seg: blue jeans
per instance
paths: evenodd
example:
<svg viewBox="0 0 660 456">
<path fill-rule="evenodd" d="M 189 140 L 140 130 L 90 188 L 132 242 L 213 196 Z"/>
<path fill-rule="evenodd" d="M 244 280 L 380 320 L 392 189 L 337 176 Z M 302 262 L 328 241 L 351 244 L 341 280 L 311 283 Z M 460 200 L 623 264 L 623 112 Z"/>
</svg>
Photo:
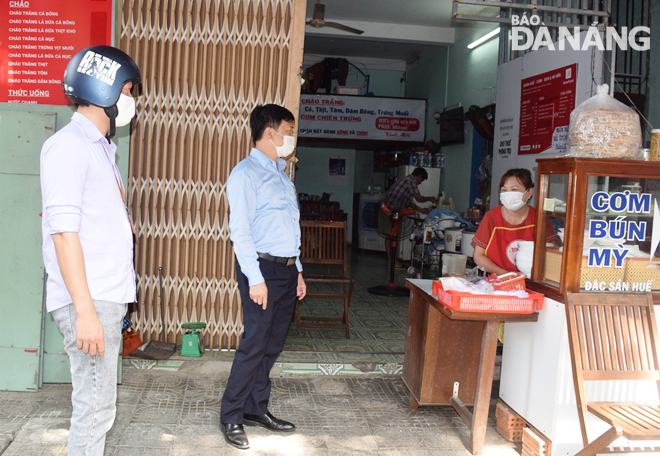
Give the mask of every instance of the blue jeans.
<svg viewBox="0 0 660 456">
<path fill-rule="evenodd" d="M 105 354 L 103 358 L 83 353 L 76 345 L 76 314 L 73 303 L 51 312 L 56 324 L 64 337 L 64 348 L 70 359 L 73 391 L 71 396 L 73 409 L 68 440 L 68 456 L 103 456 L 106 434 L 111 429 L 116 413 L 117 370 L 119 350 L 122 338 L 121 333 L 121 325 L 128 305 L 104 301 L 94 301 L 96 312 L 104 331 Z"/>
</svg>

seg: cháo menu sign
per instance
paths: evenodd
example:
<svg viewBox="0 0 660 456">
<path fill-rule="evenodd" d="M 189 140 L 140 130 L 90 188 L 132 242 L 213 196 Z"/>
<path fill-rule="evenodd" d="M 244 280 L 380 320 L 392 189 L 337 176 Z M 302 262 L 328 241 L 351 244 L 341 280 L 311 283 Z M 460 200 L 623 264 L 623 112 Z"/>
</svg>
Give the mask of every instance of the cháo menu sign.
<svg viewBox="0 0 660 456">
<path fill-rule="evenodd" d="M 67 63 L 76 52 L 85 47 L 93 45 L 110 45 L 112 41 L 112 0 L 76 0 L 75 5 L 71 2 L 59 0 L 0 0 L 0 102 L 32 104 L 52 104 L 65 105 L 70 103 L 64 95 L 61 83 Z"/>
<path fill-rule="evenodd" d="M 298 135 L 305 138 L 347 139 L 356 140 L 377 140 L 423 142 L 425 133 L 426 100 L 367 97 L 326 95 L 301 95 L 300 115 Z"/>
</svg>

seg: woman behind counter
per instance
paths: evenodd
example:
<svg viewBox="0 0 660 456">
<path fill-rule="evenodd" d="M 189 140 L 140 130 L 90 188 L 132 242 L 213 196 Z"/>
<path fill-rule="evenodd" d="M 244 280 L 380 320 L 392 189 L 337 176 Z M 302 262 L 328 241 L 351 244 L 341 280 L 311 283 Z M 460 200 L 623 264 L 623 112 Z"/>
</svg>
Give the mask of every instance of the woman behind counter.
<svg viewBox="0 0 660 456">
<path fill-rule="evenodd" d="M 485 214 L 473 239 L 475 246 L 473 258 L 477 265 L 482 267 L 489 273 L 501 274 L 518 271 L 515 263 L 518 241 L 534 241 L 534 234 L 536 215 L 536 209 L 525 204 L 531 199 L 534 185 L 529 169 L 515 168 L 507 171 L 502 177 L 500 183 L 500 201 L 502 205 L 492 209 Z M 554 240 L 554 234 L 550 229 L 548 241 Z"/>
</svg>

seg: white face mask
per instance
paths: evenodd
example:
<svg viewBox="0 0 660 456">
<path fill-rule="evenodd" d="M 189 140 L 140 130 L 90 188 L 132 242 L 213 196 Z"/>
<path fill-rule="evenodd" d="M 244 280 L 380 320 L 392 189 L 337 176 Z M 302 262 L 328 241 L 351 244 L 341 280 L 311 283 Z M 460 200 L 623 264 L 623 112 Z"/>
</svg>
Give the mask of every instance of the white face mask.
<svg viewBox="0 0 660 456">
<path fill-rule="evenodd" d="M 276 147 L 277 156 L 282 158 L 290 155 L 294 151 L 296 142 L 296 138 L 294 136 L 284 135 L 273 129 L 276 133 L 283 137 L 283 146 L 277 146 L 271 139 L 271 143 Z"/>
<path fill-rule="evenodd" d="M 118 128 L 129 124 L 131 120 L 135 114 L 135 100 L 132 96 L 128 96 L 122 93 L 119 98 L 117 102 L 118 114 L 115 120 L 115 124 Z"/>
<path fill-rule="evenodd" d="M 500 201 L 504 207 L 510 211 L 514 212 L 520 209 L 525 205 L 525 201 L 523 199 L 524 192 L 511 191 L 500 193 Z"/>
</svg>

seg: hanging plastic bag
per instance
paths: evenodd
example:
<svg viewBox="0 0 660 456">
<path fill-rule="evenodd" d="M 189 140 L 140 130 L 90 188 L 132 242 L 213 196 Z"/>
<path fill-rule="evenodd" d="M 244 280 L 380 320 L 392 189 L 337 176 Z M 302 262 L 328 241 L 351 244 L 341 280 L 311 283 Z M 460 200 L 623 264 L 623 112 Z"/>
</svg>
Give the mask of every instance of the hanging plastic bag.
<svg viewBox="0 0 660 456">
<path fill-rule="evenodd" d="M 568 151 L 566 155 L 580 157 L 642 159 L 642 135 L 639 116 L 632 108 L 628 107 L 616 100 L 608 94 L 609 87 L 606 83 L 597 88 L 597 94 L 580 104 L 570 115 L 568 146 Z"/>
</svg>

